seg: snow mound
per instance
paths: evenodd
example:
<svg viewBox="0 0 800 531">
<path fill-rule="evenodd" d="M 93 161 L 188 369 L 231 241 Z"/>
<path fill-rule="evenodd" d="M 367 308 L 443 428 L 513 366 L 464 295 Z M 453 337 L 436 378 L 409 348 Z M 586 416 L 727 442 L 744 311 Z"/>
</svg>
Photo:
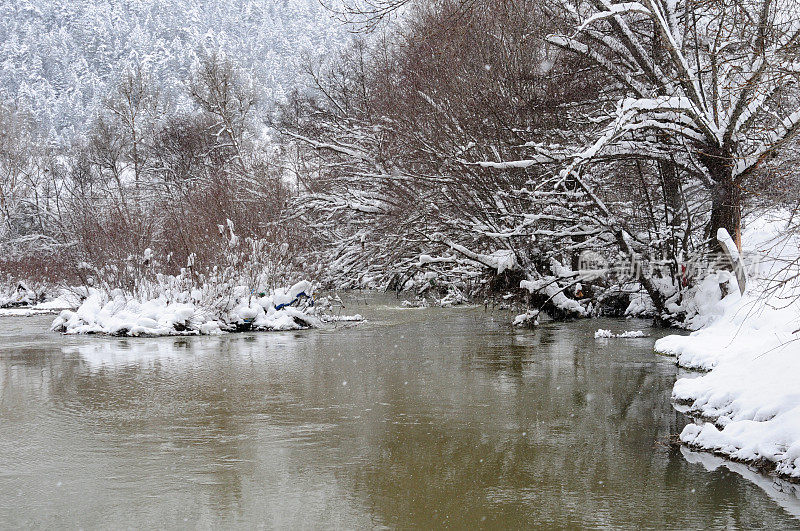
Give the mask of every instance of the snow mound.
<svg viewBox="0 0 800 531">
<path fill-rule="evenodd" d="M 599 329 L 595 332 L 594 337 L 595 339 L 618 338 L 641 338 L 646 337 L 643 331 L 639 330 L 631 331 L 627 331 L 617 334 L 616 334 L 609 330 L 603 329 Z"/>
<path fill-rule="evenodd" d="M 325 322 L 360 322 L 365 320 L 361 314 L 355 314 L 353 315 L 329 316 L 324 317 Z"/>
<path fill-rule="evenodd" d="M 230 301 L 219 301 L 215 304 L 204 304 L 189 292 L 170 301 L 163 295 L 153 299 L 143 300 L 127 296 L 119 289 L 109 294 L 93 289 L 77 310 L 63 310 L 52 324 L 52 330 L 68 334 L 102 334 L 120 336 L 213 335 L 229 331 L 256 330 L 272 331 L 317 328 L 334 320 L 361 321 L 360 316 L 338 317 L 317 314 L 317 309 L 312 303 L 313 285 L 305 280 L 287 288 L 276 289 L 271 295 L 261 294 L 253 295 L 245 288 L 233 290 L 241 295 Z"/>
<path fill-rule="evenodd" d="M 513 321 L 512 326 L 517 327 L 536 327 L 539 323 L 539 312 L 535 310 L 529 310 L 524 313 L 515 316 Z"/>
<path fill-rule="evenodd" d="M 626 331 L 622 333 L 617 335 L 616 337 L 621 338 L 639 338 L 646 337 L 643 331 L 639 330 L 635 330 L 631 331 Z"/>
</svg>

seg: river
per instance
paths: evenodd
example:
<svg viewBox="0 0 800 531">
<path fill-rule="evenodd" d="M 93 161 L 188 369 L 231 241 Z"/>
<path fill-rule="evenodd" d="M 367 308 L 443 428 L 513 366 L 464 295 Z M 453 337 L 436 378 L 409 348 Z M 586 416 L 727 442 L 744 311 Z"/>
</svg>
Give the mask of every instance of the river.
<svg viewBox="0 0 800 531">
<path fill-rule="evenodd" d="M 369 322 L 340 329 L 180 338 L 132 339 L 62 336 L 46 331 L 53 316 L 0 319 L 0 527 L 289 527 L 293 528 L 434 527 L 615 527 L 686 528 L 709 527 L 799 527 L 800 504 L 794 487 L 754 473 L 748 468 L 668 444 L 688 420 L 670 405 L 670 392 L 678 371 L 672 360 L 652 354 L 653 340 L 667 332 L 650 328 L 647 321 L 594 320 L 544 324 L 535 330 L 512 330 L 507 313 L 476 308 L 402 309 L 390 295 L 351 299 L 345 312 L 363 314 Z M 594 340 L 593 333 L 598 327 L 620 330 L 643 329 L 650 338 Z"/>
</svg>

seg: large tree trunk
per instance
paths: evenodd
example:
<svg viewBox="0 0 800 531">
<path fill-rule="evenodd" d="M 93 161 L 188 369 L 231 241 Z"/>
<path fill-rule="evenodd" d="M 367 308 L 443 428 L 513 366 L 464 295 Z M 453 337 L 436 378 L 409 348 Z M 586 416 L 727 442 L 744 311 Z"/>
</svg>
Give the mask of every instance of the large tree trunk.
<svg viewBox="0 0 800 531">
<path fill-rule="evenodd" d="M 712 199 L 712 209 L 708 232 L 713 241 L 712 246 L 717 247 L 716 235 L 719 228 L 725 228 L 731 236 L 739 250 L 741 250 L 741 191 L 737 183 L 733 179 L 729 178 L 715 182 L 711 191 Z"/>
<path fill-rule="evenodd" d="M 719 245 L 716 239 L 716 235 L 719 228 L 725 228 L 731 236 L 739 250 L 741 250 L 741 220 L 742 194 L 739 185 L 732 177 L 733 159 L 726 150 L 718 148 L 707 150 L 700 159 L 709 171 L 713 183 L 711 189 L 712 211 L 707 233 L 713 249 L 719 250 Z"/>
</svg>

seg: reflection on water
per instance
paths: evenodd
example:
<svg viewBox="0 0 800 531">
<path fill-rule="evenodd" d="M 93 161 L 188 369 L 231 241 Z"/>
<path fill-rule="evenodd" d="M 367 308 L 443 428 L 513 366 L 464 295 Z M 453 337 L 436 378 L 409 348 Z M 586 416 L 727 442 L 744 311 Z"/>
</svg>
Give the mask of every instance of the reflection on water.
<svg viewBox="0 0 800 531">
<path fill-rule="evenodd" d="M 45 332 L 48 317 L 0 320 L 0 526 L 46 525 L 101 527 L 114 523 L 136 526 L 374 527 L 489 526 L 787 527 L 800 510 L 794 489 L 775 495 L 772 480 L 704 460 L 665 444 L 686 422 L 668 403 L 676 369 L 670 360 L 651 354 L 652 339 L 594 341 L 594 329 L 644 327 L 647 323 L 589 322 L 545 325 L 535 331 L 510 330 L 506 315 L 485 314 L 482 309 L 399 310 L 392 298 L 376 298 L 356 309 L 371 321 L 350 329 L 196 338 L 123 339 L 63 337 Z"/>
<path fill-rule="evenodd" d="M 800 515 L 800 484 L 791 483 L 777 477 L 764 475 L 741 463 L 735 462 L 704 452 L 696 452 L 685 447 L 681 447 L 681 453 L 689 462 L 700 464 L 708 471 L 713 473 L 728 470 L 737 474 L 758 485 L 772 499 L 789 513 L 796 516 Z"/>
</svg>

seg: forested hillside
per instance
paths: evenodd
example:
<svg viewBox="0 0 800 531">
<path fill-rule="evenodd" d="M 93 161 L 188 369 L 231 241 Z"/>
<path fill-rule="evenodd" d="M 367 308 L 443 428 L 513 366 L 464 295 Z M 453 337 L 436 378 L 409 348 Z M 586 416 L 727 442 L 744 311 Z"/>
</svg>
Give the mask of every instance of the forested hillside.
<svg viewBox="0 0 800 531">
<path fill-rule="evenodd" d="M 311 59 L 328 52 L 345 39 L 346 32 L 316 0 L 140 0 L 130 1 L 108 0 L 13 0 L 0 3 L 0 87 L 1 99 L 32 111 L 40 127 L 53 130 L 60 140 L 83 130 L 109 92 L 116 78 L 131 64 L 142 65 L 158 83 L 160 88 L 179 108 L 188 105 L 182 87 L 198 57 L 212 53 L 225 53 L 255 76 L 265 101 L 280 100 L 293 88 L 302 84 L 302 73 Z"/>
</svg>

